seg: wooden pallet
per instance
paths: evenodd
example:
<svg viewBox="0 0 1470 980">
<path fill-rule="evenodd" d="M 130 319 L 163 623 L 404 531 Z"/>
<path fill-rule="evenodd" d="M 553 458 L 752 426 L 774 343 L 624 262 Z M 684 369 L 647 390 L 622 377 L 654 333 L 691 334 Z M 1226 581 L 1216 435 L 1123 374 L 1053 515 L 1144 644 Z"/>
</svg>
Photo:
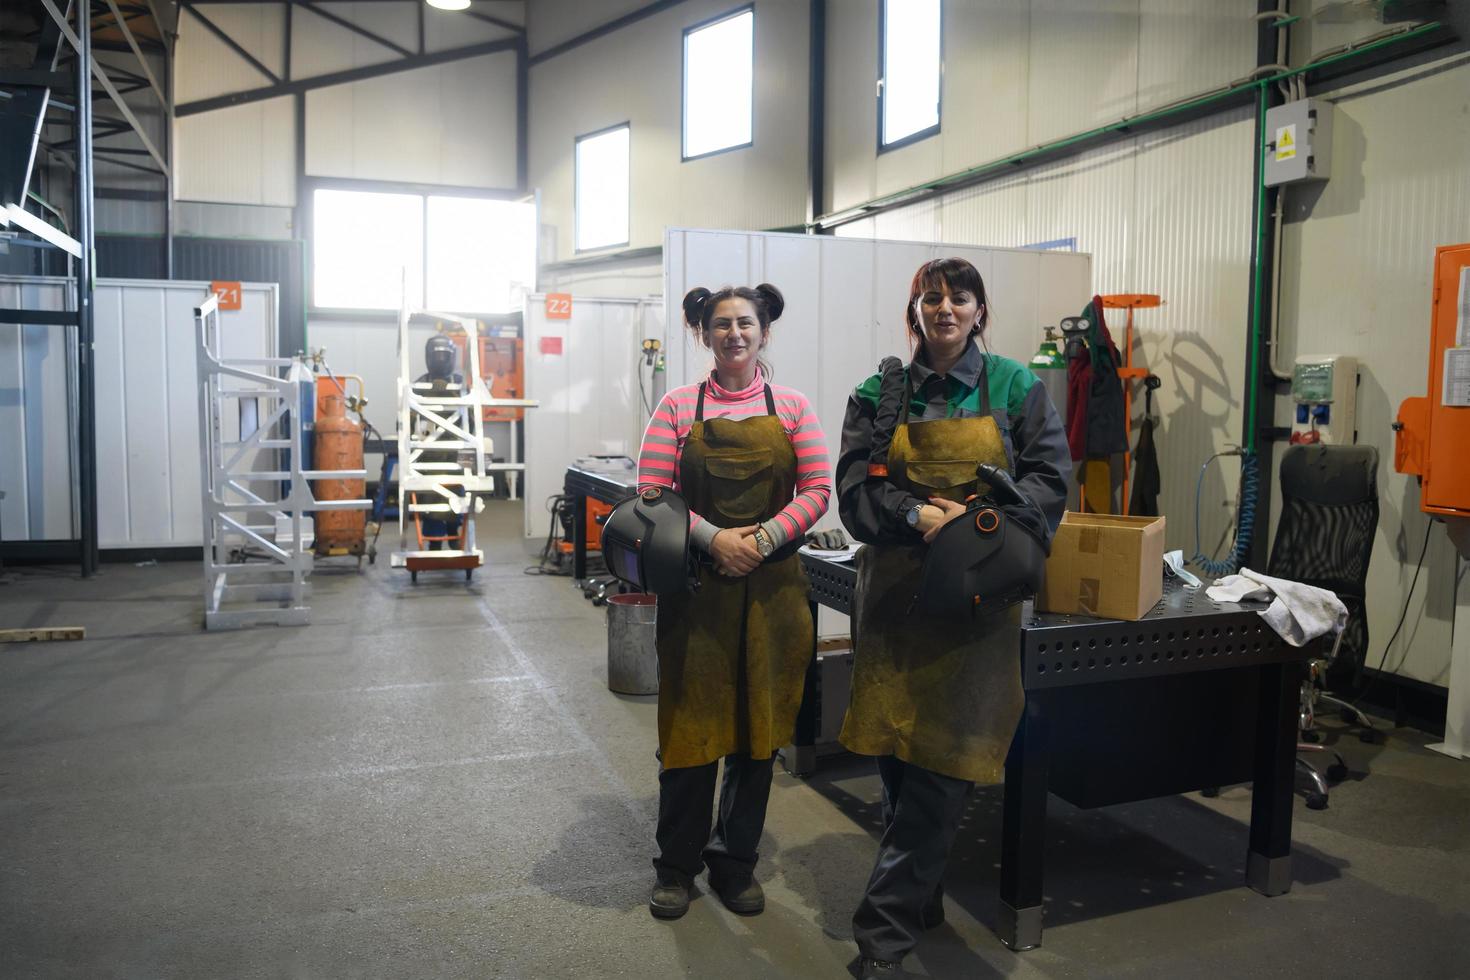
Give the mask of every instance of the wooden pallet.
<svg viewBox="0 0 1470 980">
<path fill-rule="evenodd" d="M 73 627 L 26 628 L 18 629 L 0 629 L 0 643 L 8 643 L 69 640 L 80 640 L 85 638 L 85 628 L 78 626 Z"/>
</svg>

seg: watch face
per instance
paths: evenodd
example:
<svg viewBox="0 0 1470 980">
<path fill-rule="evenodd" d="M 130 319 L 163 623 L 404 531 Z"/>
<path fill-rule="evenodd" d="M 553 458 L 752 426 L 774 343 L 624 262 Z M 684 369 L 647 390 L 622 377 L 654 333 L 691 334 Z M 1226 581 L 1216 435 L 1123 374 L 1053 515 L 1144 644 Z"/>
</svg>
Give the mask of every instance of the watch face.
<svg viewBox="0 0 1470 980">
<path fill-rule="evenodd" d="M 911 527 L 916 527 L 919 521 L 920 511 L 922 505 L 911 508 L 906 515 L 906 522 Z"/>
</svg>

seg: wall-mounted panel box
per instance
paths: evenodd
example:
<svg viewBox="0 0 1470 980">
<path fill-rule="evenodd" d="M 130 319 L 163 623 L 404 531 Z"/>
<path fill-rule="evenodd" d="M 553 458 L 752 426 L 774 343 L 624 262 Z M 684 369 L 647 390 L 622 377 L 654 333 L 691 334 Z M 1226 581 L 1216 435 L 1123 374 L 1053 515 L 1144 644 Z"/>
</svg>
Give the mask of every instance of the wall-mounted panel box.
<svg viewBox="0 0 1470 980">
<path fill-rule="evenodd" d="M 1303 99 L 1268 109 L 1266 115 L 1266 144 L 1264 183 L 1269 186 L 1301 181 L 1324 180 L 1330 177 L 1332 137 L 1332 105 L 1317 99 Z"/>
</svg>

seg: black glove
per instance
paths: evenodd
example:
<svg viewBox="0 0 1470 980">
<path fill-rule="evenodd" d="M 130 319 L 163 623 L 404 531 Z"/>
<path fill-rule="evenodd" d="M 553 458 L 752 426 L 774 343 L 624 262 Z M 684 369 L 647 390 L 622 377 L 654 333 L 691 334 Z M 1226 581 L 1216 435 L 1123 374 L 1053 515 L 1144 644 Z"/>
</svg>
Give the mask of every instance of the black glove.
<svg viewBox="0 0 1470 980">
<path fill-rule="evenodd" d="M 840 529 L 829 529 L 827 530 L 809 532 L 806 537 L 807 543 L 818 549 L 834 551 L 844 549 L 848 546 L 848 541 L 844 532 Z"/>
</svg>

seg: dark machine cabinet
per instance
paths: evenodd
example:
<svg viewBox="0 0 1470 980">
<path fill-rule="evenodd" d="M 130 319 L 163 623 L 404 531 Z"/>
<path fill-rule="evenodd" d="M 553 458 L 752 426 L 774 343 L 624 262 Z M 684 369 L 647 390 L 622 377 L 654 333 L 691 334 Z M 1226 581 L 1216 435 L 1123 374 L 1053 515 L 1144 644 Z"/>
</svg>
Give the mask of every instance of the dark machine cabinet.
<svg viewBox="0 0 1470 980">
<path fill-rule="evenodd" d="M 1018 650 L 1027 702 L 1006 765 L 1002 827 L 999 933 L 1008 946 L 1018 951 L 1040 946 L 1046 798 L 1052 792 L 1078 807 L 1093 808 L 1244 782 L 1254 784 L 1246 883 L 1265 896 L 1290 890 L 1290 847 L 1298 686 L 1310 650 L 1290 647 L 1265 625 L 1255 606 L 1216 603 L 1169 580 L 1161 600 L 1143 620 L 1129 622 L 1023 611 Z M 856 577 L 853 567 L 803 555 L 812 602 L 850 613 Z M 793 772 L 809 771 L 815 760 L 811 725 L 814 672 L 809 672 L 808 690 L 798 722 Z"/>
</svg>

